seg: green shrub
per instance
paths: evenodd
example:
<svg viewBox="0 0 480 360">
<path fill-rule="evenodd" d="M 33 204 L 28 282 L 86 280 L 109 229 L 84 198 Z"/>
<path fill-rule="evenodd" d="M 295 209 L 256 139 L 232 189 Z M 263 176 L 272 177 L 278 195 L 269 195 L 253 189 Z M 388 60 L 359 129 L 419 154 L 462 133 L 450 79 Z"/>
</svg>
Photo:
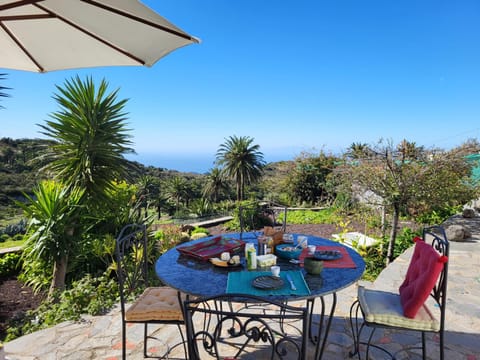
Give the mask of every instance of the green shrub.
<svg viewBox="0 0 480 360">
<path fill-rule="evenodd" d="M 376 279 L 376 278 L 385 267 L 385 263 L 389 239 L 385 238 L 374 245 L 368 247 L 364 246 L 357 246 L 355 243 L 354 246 L 359 253 L 364 258 L 366 265 L 366 269 L 363 277 L 365 280 L 372 281 Z M 394 251 L 394 259 L 400 255 L 413 245 L 413 238 L 416 236 L 421 236 L 421 230 L 415 231 L 407 227 L 397 234 Z"/>
<path fill-rule="evenodd" d="M 9 235 L 7 234 L 4 234 L 0 235 L 0 242 L 5 242 L 10 240 L 11 239 Z"/>
<path fill-rule="evenodd" d="M 25 219 L 21 219 L 18 223 L 14 224 L 10 224 L 6 226 L 4 230 L 2 230 L 3 233 L 12 236 L 12 237 L 17 234 L 26 234 L 27 222 Z"/>
<path fill-rule="evenodd" d="M 416 222 L 420 224 L 431 225 L 440 224 L 453 215 L 457 214 L 457 213 L 461 212 L 462 206 L 446 206 L 441 209 L 432 210 L 431 212 L 417 215 Z"/>
<path fill-rule="evenodd" d="M 154 237 L 157 242 L 157 245 L 159 253 L 162 254 L 170 249 L 174 247 L 186 239 L 185 234 L 181 232 L 181 227 L 173 224 L 163 225 L 161 229 L 154 233 Z M 188 241 L 190 239 L 188 235 Z"/>
<path fill-rule="evenodd" d="M 118 285 L 115 279 L 104 276 L 94 278 L 88 275 L 78 281 L 73 282 L 71 288 L 61 293 L 55 294 L 54 298 L 45 301 L 36 309 L 27 312 L 26 316 L 21 319 L 17 319 L 10 323 L 5 341 L 10 341 L 18 337 L 46 328 L 50 327 L 67 320 L 79 320 L 82 314 L 99 315 L 106 313 L 109 310 L 118 302 Z"/>
<path fill-rule="evenodd" d="M 197 232 L 199 233 L 195 233 L 191 235 L 191 240 L 195 240 L 209 236 L 208 235 L 208 234 L 201 232 Z"/>
<path fill-rule="evenodd" d="M 12 239 L 15 241 L 20 241 L 24 240 L 24 234 L 23 234 L 17 233 L 19 234 L 14 235 Z"/>
<path fill-rule="evenodd" d="M 412 228 L 405 227 L 398 233 L 396 238 L 394 252 L 394 259 L 400 255 L 404 252 L 414 244 L 413 238 L 417 236 L 422 237 L 422 229 L 416 231 L 411 229 Z"/>
<path fill-rule="evenodd" d="M 5 277 L 10 276 L 16 274 L 20 271 L 22 262 L 21 261 L 21 254 L 19 253 L 7 253 L 0 257 L 0 277 Z"/>
<path fill-rule="evenodd" d="M 205 228 L 200 227 L 196 227 L 192 230 L 191 235 L 199 233 L 202 233 L 208 235 L 209 233 L 209 231 Z"/>
<path fill-rule="evenodd" d="M 340 218 L 336 213 L 335 208 L 327 208 L 329 209 L 318 210 L 320 211 L 306 210 L 291 210 L 287 211 L 287 224 L 314 224 L 333 223 L 337 223 Z"/>
<path fill-rule="evenodd" d="M 373 245 L 368 247 L 364 246 L 356 246 L 356 249 L 363 258 L 365 262 L 366 266 L 364 276 L 363 274 L 363 279 L 370 281 L 375 280 L 380 273 L 385 267 L 385 263 L 387 244 L 385 241 L 380 241 Z"/>
</svg>

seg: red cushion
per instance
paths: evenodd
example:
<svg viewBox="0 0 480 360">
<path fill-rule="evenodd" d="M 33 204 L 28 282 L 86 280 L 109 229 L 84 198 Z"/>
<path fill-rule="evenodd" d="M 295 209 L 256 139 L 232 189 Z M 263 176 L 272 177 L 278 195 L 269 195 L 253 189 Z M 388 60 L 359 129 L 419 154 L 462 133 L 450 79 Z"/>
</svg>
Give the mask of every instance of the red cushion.
<svg viewBox="0 0 480 360">
<path fill-rule="evenodd" d="M 447 257 L 441 255 L 430 245 L 424 242 L 422 238 L 416 237 L 414 240 L 416 244 L 405 279 L 399 289 L 401 303 L 403 308 L 404 316 L 410 318 L 414 318 L 421 307 L 424 304 L 436 283 L 446 261 Z"/>
</svg>

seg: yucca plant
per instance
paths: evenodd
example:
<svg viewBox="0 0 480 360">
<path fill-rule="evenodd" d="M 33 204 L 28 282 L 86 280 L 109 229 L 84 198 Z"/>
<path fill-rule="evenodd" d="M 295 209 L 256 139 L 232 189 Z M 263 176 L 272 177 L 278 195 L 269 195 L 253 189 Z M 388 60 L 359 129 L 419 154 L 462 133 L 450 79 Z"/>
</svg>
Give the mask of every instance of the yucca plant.
<svg viewBox="0 0 480 360">
<path fill-rule="evenodd" d="M 40 262 L 53 265 L 53 271 L 49 294 L 53 294 L 55 290 L 64 288 L 69 256 L 75 253 L 76 246 L 82 234 L 81 225 L 82 206 L 80 204 L 84 190 L 78 188 L 68 189 L 60 183 L 53 181 L 43 181 L 35 189 L 32 196 L 25 194 L 28 203 L 17 202 L 23 209 L 29 220 L 24 253 L 24 261 Z"/>
<path fill-rule="evenodd" d="M 91 78 L 82 81 L 78 76 L 70 81 L 66 81 L 63 88 L 57 85 L 58 93 L 53 96 L 61 109 L 50 115 L 51 120 L 46 121 L 46 125 L 39 125 L 42 129 L 41 133 L 53 140 L 53 144 L 42 158 L 48 164 L 42 169 L 53 172 L 55 178 L 63 183 L 70 189 L 77 187 L 84 189 L 86 195 L 89 199 L 106 200 L 105 192 L 111 188 L 114 180 L 124 179 L 129 169 L 129 164 L 123 155 L 135 152 L 131 147 L 130 135 L 127 135 L 125 105 L 128 100 L 117 100 L 118 89 L 107 94 L 108 84 L 104 79 L 97 88 Z"/>
</svg>

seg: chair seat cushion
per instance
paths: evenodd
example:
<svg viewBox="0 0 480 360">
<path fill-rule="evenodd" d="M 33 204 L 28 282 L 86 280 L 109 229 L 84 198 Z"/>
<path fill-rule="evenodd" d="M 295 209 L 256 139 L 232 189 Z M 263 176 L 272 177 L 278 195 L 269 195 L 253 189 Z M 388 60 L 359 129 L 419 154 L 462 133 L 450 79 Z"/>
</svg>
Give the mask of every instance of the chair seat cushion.
<svg viewBox="0 0 480 360">
<path fill-rule="evenodd" d="M 414 318 L 409 318 L 404 316 L 399 294 L 359 287 L 358 292 L 358 299 L 366 321 L 373 324 L 384 325 L 408 329 L 437 332 L 440 330 L 440 324 L 428 308 L 426 304 L 422 304 Z"/>
<path fill-rule="evenodd" d="M 426 301 L 435 285 L 447 259 L 445 256 L 441 256 L 432 246 L 424 242 L 422 238 L 415 237 L 415 248 L 404 280 L 399 289 L 399 292 L 404 315 L 410 318 L 414 318 L 421 307 Z"/>
<path fill-rule="evenodd" d="M 169 287 L 148 287 L 143 293 L 126 311 L 125 318 L 128 321 L 146 321 L 150 320 L 155 321 L 183 321 L 183 314 L 181 306 L 179 302 L 177 290 Z"/>
</svg>

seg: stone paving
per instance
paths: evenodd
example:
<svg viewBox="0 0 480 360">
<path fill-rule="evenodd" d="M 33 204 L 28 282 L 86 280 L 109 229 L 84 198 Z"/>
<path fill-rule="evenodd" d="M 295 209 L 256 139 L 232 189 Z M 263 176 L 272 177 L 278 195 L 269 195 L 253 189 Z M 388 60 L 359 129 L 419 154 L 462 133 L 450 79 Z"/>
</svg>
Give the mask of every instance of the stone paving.
<svg viewBox="0 0 480 360">
<path fill-rule="evenodd" d="M 121 358 L 121 326 L 119 308 L 115 308 L 105 316 L 86 316 L 79 322 L 65 322 L 54 327 L 21 337 L 5 344 L 6 359 L 11 360 L 54 360 L 58 359 L 75 360 L 97 359 L 114 360 Z M 472 238 L 465 242 L 451 242 L 450 253 L 446 319 L 445 348 L 445 360 L 480 360 L 480 227 L 472 230 Z M 356 285 L 339 292 L 337 306 L 323 359 L 329 360 L 346 359 L 353 344 L 348 321 L 349 308 L 356 297 Z M 368 283 L 362 285 L 395 291 L 401 283 L 413 249 L 409 249 L 379 275 L 374 284 Z M 376 339 L 394 351 L 401 350 L 412 345 L 420 345 L 420 334 L 384 330 L 376 333 Z M 168 344 L 178 343 L 180 336 L 175 325 L 156 326 L 155 334 L 159 341 L 151 344 L 151 350 L 161 353 L 167 349 Z M 128 359 L 143 359 L 143 327 L 139 325 L 128 326 Z M 427 336 L 428 359 L 438 359 L 438 336 Z M 403 351 L 397 355 L 397 359 L 421 359 L 421 351 Z M 185 358 L 180 347 L 172 351 L 172 358 Z M 314 347 L 309 344 L 309 359 L 313 359 Z M 383 354 L 374 354 L 373 359 L 384 359 Z M 261 359 L 253 354 L 250 358 Z"/>
</svg>

